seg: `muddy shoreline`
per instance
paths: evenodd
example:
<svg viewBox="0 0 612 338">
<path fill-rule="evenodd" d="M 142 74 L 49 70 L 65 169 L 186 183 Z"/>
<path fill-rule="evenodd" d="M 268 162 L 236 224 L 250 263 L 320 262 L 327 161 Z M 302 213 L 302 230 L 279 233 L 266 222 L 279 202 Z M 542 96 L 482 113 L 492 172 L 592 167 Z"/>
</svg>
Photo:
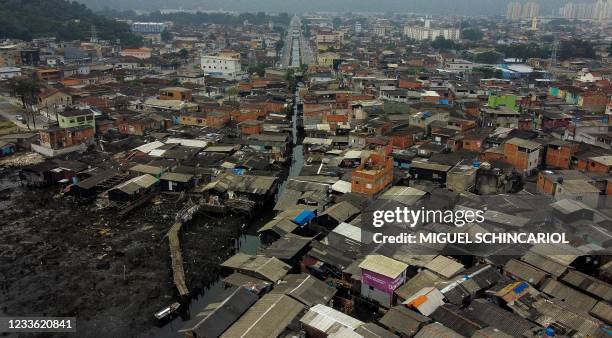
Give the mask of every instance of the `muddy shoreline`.
<svg viewBox="0 0 612 338">
<path fill-rule="evenodd" d="M 6 315 L 76 316 L 80 337 L 118 336 L 125 337 L 138 336 L 155 325 L 152 313 L 180 298 L 172 282 L 171 266 L 168 243 L 164 237 L 175 215 L 185 201 L 177 201 L 177 196 L 165 195 L 134 211 L 126 219 L 119 219 L 112 211 L 96 210 L 95 205 L 77 205 L 69 199 L 57 197 L 54 189 L 34 189 L 20 186 L 16 170 L 3 171 L 0 186 L 0 308 Z M 232 253 L 232 245 L 247 220 L 238 216 L 221 218 L 198 214 L 184 229 L 181 240 L 188 286 L 194 292 L 204 289 L 218 278 L 220 270 L 219 264 Z"/>
</svg>

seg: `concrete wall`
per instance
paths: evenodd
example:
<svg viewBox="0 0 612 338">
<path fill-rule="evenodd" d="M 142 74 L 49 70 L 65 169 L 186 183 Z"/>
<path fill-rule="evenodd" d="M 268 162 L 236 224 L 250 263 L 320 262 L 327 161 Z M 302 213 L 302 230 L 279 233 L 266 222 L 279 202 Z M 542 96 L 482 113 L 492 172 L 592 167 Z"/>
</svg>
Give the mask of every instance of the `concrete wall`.
<svg viewBox="0 0 612 338">
<path fill-rule="evenodd" d="M 54 157 L 74 152 L 84 152 L 87 148 L 87 144 L 81 144 L 74 146 L 64 148 L 60 149 L 54 149 L 48 148 L 35 144 L 31 144 L 32 150 L 39 153 L 44 156 L 49 157 Z"/>
</svg>

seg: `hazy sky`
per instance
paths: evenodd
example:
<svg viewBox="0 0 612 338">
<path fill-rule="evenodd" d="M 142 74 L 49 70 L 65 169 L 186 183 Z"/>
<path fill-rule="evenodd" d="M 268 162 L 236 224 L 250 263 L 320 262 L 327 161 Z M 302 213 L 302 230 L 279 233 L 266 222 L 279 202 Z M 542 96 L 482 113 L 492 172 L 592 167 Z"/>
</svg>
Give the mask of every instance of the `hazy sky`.
<svg viewBox="0 0 612 338">
<path fill-rule="evenodd" d="M 221 9 L 240 12 L 249 11 L 289 12 L 322 11 L 336 11 L 340 12 L 355 11 L 405 12 L 410 11 L 437 14 L 482 15 L 504 15 L 509 0 L 77 0 L 95 9 L 106 7 L 123 10 L 129 9 L 150 10 L 181 7 L 187 9 L 201 8 L 207 10 L 217 10 Z M 541 6 L 541 13 L 546 14 L 560 7 L 568 1 L 564 0 L 542 0 L 533 2 L 539 2 Z"/>
</svg>

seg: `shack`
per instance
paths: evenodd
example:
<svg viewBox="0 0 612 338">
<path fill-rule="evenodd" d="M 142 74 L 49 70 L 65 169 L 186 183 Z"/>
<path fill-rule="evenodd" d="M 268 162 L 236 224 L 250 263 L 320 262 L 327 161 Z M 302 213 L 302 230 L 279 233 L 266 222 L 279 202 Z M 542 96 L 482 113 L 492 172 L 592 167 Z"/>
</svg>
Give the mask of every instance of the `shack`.
<svg viewBox="0 0 612 338">
<path fill-rule="evenodd" d="M 299 330 L 299 324 L 296 319 L 305 307 L 299 302 L 283 294 L 267 294 L 258 301 L 245 313 L 226 331 L 219 337 L 224 338 L 261 337 L 279 337 L 285 332 L 297 333 Z"/>
<path fill-rule="evenodd" d="M 233 269 L 244 274 L 273 282 L 276 282 L 284 277 L 289 271 L 292 268 L 278 259 L 273 257 L 269 257 L 261 255 L 251 255 L 238 252 L 221 264 L 221 266 Z"/>
<path fill-rule="evenodd" d="M 168 172 L 161 175 L 160 182 L 161 190 L 165 191 L 176 192 L 187 191 L 195 186 L 196 182 L 194 175 L 190 174 L 185 174 L 173 172 Z"/>
<path fill-rule="evenodd" d="M 259 299 L 257 295 L 244 287 L 239 287 L 233 293 L 220 303 L 214 303 L 185 324 L 178 332 L 190 337 L 199 338 L 217 338 L 235 322 L 245 312 Z"/>
<path fill-rule="evenodd" d="M 138 176 L 116 186 L 108 191 L 109 200 L 117 202 L 128 202 L 137 200 L 140 198 L 153 191 L 158 181 L 156 178 L 148 174 Z"/>
<path fill-rule="evenodd" d="M 70 189 L 71 193 L 82 199 L 88 199 L 94 197 L 101 192 L 110 188 L 119 183 L 117 180 L 123 177 L 119 172 L 113 169 L 109 169 L 100 172 L 74 185 Z"/>
<path fill-rule="evenodd" d="M 447 175 L 451 168 L 452 167 L 447 165 L 426 161 L 412 161 L 410 167 L 409 172 L 412 178 L 416 180 L 425 180 L 435 182 L 441 184 L 446 184 Z"/>
</svg>

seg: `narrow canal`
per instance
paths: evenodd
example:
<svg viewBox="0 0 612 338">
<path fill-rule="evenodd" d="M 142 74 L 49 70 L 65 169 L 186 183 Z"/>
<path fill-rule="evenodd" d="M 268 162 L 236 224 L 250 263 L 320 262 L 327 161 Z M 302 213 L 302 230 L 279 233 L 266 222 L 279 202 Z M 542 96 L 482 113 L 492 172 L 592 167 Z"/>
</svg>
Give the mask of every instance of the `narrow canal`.
<svg viewBox="0 0 612 338">
<path fill-rule="evenodd" d="M 230 291 L 226 289 L 222 280 L 223 276 L 216 276 L 217 280 L 205 289 L 191 299 L 188 305 L 188 316 L 178 316 L 164 326 L 152 328 L 149 332 L 144 333 L 142 336 L 163 338 L 182 337 L 177 331 L 183 327 L 189 318 L 193 318 L 211 303 L 216 302 L 225 295 L 229 295 Z M 303 137 L 298 128 L 298 124 L 300 112 L 300 104 L 301 100 L 297 83 L 295 83 L 295 90 L 293 94 L 292 103 L 293 107 L 291 116 L 292 126 L 292 146 L 290 154 L 291 162 L 287 175 L 282 177 L 284 180 L 280 186 L 278 196 L 282 193 L 288 178 L 299 176 L 303 166 L 303 150 L 302 141 Z M 238 240 L 238 251 L 249 254 L 257 254 L 262 245 L 256 231 L 274 217 L 274 212 L 270 208 L 251 221 Z M 291 68 L 299 68 L 301 60 L 299 37 L 301 33 L 299 29 L 299 24 L 293 24 L 290 30 L 293 35 L 291 52 Z M 190 226 L 198 226 L 198 224 L 193 224 Z"/>
</svg>

